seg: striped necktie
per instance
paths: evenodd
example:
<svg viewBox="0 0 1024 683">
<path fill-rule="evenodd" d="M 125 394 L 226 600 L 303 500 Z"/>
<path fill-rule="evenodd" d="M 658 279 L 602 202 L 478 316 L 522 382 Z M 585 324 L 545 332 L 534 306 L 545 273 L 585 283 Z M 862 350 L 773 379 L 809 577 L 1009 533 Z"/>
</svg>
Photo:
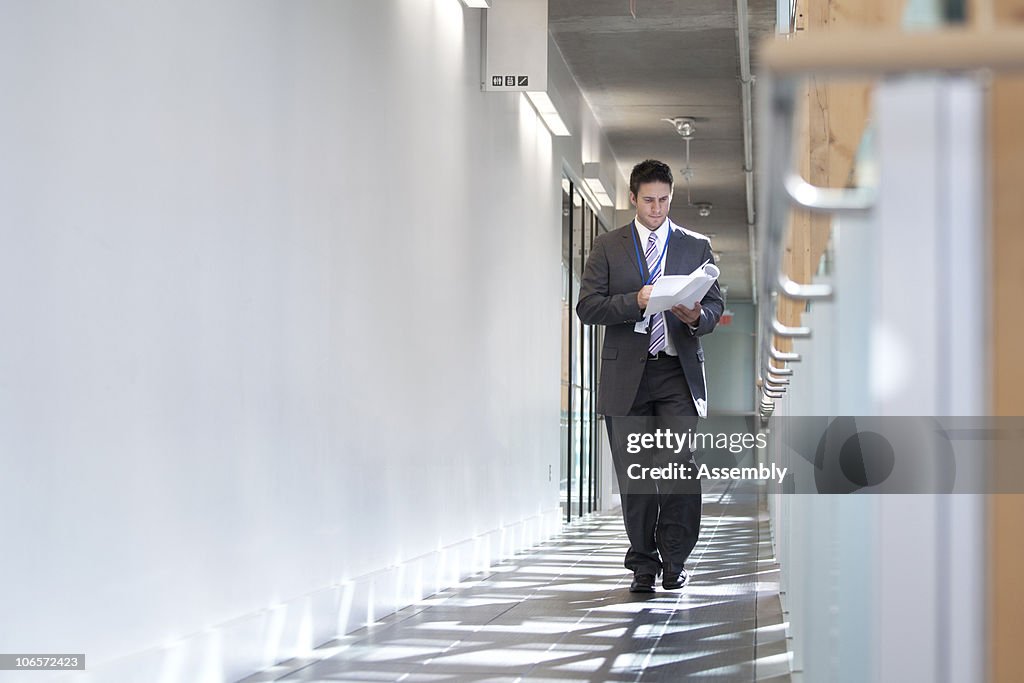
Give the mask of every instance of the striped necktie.
<svg viewBox="0 0 1024 683">
<path fill-rule="evenodd" d="M 663 313 L 659 313 L 652 316 L 649 324 L 650 333 L 649 354 L 654 355 L 666 348 L 665 322 Z M 661 271 L 655 272 L 655 267 L 659 259 L 657 244 L 656 233 L 651 231 L 646 252 L 646 260 L 651 278 L 650 283 L 654 284 L 660 277 Z"/>
</svg>

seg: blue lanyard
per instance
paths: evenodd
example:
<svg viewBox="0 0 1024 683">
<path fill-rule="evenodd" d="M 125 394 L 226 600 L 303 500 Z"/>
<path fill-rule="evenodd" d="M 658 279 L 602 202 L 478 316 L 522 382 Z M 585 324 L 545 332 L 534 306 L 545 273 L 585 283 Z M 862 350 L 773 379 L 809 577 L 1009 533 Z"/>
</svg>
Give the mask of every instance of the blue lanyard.
<svg viewBox="0 0 1024 683">
<path fill-rule="evenodd" d="M 644 286 L 651 284 L 655 275 L 658 271 L 666 252 L 672 233 L 670 224 L 664 247 L 658 260 L 649 271 L 648 279 L 644 282 Z M 638 266 L 641 273 L 643 272 L 643 263 L 646 261 L 641 259 L 641 253 L 639 246 L 635 221 L 631 222 L 632 233 Z"/>
</svg>

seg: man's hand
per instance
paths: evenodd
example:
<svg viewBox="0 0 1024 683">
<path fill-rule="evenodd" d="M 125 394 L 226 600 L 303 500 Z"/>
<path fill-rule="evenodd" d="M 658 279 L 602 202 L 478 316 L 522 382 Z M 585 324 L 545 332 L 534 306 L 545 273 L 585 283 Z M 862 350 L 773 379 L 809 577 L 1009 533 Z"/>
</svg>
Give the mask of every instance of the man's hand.
<svg viewBox="0 0 1024 683">
<path fill-rule="evenodd" d="M 645 310 L 648 304 L 653 289 L 653 285 L 646 285 L 637 293 L 637 301 L 640 309 Z"/>
<path fill-rule="evenodd" d="M 692 309 L 679 304 L 672 307 L 671 311 L 679 320 L 688 325 L 694 325 L 700 320 L 701 312 L 701 303 L 696 301 Z"/>
</svg>

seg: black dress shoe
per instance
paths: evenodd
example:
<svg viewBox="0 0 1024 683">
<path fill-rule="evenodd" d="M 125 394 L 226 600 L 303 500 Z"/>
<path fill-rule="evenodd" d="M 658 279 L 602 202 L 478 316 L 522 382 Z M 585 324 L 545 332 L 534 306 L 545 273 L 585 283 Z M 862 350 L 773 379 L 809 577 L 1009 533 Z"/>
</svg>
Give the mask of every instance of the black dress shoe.
<svg viewBox="0 0 1024 683">
<path fill-rule="evenodd" d="M 633 593 L 651 593 L 655 592 L 654 586 L 655 580 L 655 575 L 651 574 L 635 574 L 629 590 Z"/>
<path fill-rule="evenodd" d="M 665 574 L 663 577 L 663 588 L 667 590 L 673 590 L 683 588 L 689 581 L 689 575 L 683 568 L 679 573 L 674 575 L 670 574 Z"/>
</svg>

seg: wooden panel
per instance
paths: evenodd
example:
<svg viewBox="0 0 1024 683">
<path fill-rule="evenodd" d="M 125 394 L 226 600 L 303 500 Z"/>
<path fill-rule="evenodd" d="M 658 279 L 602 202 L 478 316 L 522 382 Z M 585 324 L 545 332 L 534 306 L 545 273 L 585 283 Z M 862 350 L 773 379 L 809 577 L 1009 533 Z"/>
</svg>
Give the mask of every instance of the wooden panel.
<svg viewBox="0 0 1024 683">
<path fill-rule="evenodd" d="M 762 66 L 779 75 L 802 74 L 812 67 L 816 73 L 833 77 L 898 75 L 914 71 L 992 69 L 1003 71 L 1019 69 L 1024 48 L 1024 23 L 980 32 L 960 27 L 926 32 L 909 33 L 891 28 L 860 28 L 814 34 L 808 32 L 801 39 L 787 43 L 769 43 L 759 53 Z"/>
<path fill-rule="evenodd" d="M 1024 297 L 1024 235 L 1020 228 L 1024 221 L 1024 194 L 1020 190 L 1024 172 L 1024 136 L 1020 124 L 1020 112 L 1024 110 L 1024 78 L 1000 76 L 994 79 L 990 104 L 990 144 L 992 183 L 992 309 L 993 313 L 992 350 L 993 411 L 997 415 L 1024 415 L 1024 364 L 1021 360 L 1021 342 L 1024 338 L 1024 312 L 1019 304 Z M 989 621 L 989 679 L 995 683 L 1010 683 L 1020 680 L 1019 648 L 1024 639 L 1024 585 L 1021 580 L 1024 570 L 1024 495 L 991 495 L 989 499 L 988 601 Z M 998 28 L 1024 26 L 1024 0 L 975 0 L 970 5 L 971 19 L 979 29 L 994 23 Z M 998 470 L 992 474 L 997 479 L 1007 474 Z M 1010 454 L 1012 463 L 1020 454 Z"/>
<path fill-rule="evenodd" d="M 811 183 L 822 186 L 843 187 L 851 185 L 856 153 L 868 119 L 871 85 L 868 81 L 835 84 L 815 79 L 809 82 L 798 105 L 796 138 L 800 151 L 798 157 L 801 174 Z M 799 0 L 796 7 L 796 41 L 806 35 L 861 26 L 898 25 L 904 6 L 903 0 Z M 831 232 L 831 217 L 794 209 L 790 217 L 789 239 L 784 248 L 781 266 L 791 279 L 800 283 L 810 283 L 827 248 Z M 801 326 L 805 303 L 780 296 L 777 306 L 777 317 L 784 325 Z M 785 352 L 793 351 L 792 339 L 773 337 L 776 349 Z M 786 365 L 772 361 L 773 368 Z"/>
<path fill-rule="evenodd" d="M 968 21 L 974 28 L 983 30 L 991 28 L 994 23 L 994 10 L 992 0 L 967 0 L 966 4 Z"/>
<path fill-rule="evenodd" d="M 1020 305 L 1024 292 L 1024 219 L 1024 193 L 1021 188 L 1024 177 L 1024 130 L 1021 126 L 1021 113 L 1024 109 L 1024 77 L 1001 77 L 995 79 L 992 87 L 990 128 L 991 132 L 993 207 L 993 250 L 993 366 L 999 370 L 994 373 L 994 402 L 997 415 L 1024 415 L 1024 363 L 1020 359 L 1024 338 L 1024 309 Z"/>
<path fill-rule="evenodd" d="M 1024 631 L 1024 591 L 1021 587 L 1021 573 L 1024 569 L 1024 544 L 1020 543 L 1024 529 L 1024 496 L 1017 494 L 990 495 L 989 514 L 989 593 L 988 597 L 989 615 L 989 680 L 995 683 L 1018 683 L 1021 679 L 1020 649 Z"/>
<path fill-rule="evenodd" d="M 1020 305 L 1024 292 L 1024 195 L 1020 188 L 1024 175 L 1024 132 L 1020 124 L 1020 112 L 1024 110 L 1024 77 L 999 77 L 993 82 L 990 119 L 993 199 L 992 252 L 992 310 L 994 315 L 992 332 L 993 402 L 995 415 L 1024 415 L 1024 363 L 1021 358 L 1024 336 L 1024 309 Z M 996 683 L 1010 683 L 1020 680 L 1019 648 L 1024 636 L 1024 542 L 1024 495 L 992 495 L 989 501 L 989 586 L 990 680 Z M 997 3 L 997 21 L 1024 16 L 1024 3 L 1018 3 L 1016 8 L 1007 8 L 1011 3 Z M 1017 461 L 1019 453 L 998 460 L 1009 462 Z M 992 474 L 998 480 L 1009 475 L 1001 470 Z"/>
<path fill-rule="evenodd" d="M 832 187 L 849 187 L 855 182 L 853 177 L 855 156 L 868 120 L 871 98 L 872 83 L 868 81 L 835 83 L 813 78 L 808 87 L 805 111 L 806 123 L 796 138 L 806 151 L 800 154 L 801 170 L 805 178 L 814 185 Z M 796 39 L 824 32 L 843 31 L 865 26 L 898 25 L 905 5 L 904 0 L 806 0 L 797 3 L 797 24 L 806 28 Z M 789 241 L 783 266 L 790 278 L 799 283 L 810 283 L 830 240 L 831 228 L 830 217 L 794 211 L 791 217 Z M 780 320 L 789 325 L 799 325 L 804 305 L 779 302 Z"/>
<path fill-rule="evenodd" d="M 807 212 L 793 211 L 790 216 L 790 234 L 781 256 L 780 269 L 791 277 L 802 268 L 799 264 L 803 256 L 806 231 L 804 225 L 807 220 Z M 777 301 L 776 314 L 779 321 L 788 326 L 797 326 L 800 322 L 800 310 L 796 302 L 780 295 Z M 807 120 L 806 114 L 807 102 L 807 93 L 805 88 L 803 97 L 797 100 L 794 125 L 796 129 L 795 140 L 800 141 L 807 138 L 806 130 Z M 792 339 L 774 336 L 773 343 L 778 350 L 785 352 L 792 352 Z M 803 174 L 807 172 L 807 155 L 802 153 L 797 158 Z M 786 367 L 785 363 L 771 361 L 772 366 L 778 368 Z"/>
<path fill-rule="evenodd" d="M 990 0 L 992 13 L 997 26 L 1018 25 L 1024 24 L 1024 0 Z"/>
</svg>

